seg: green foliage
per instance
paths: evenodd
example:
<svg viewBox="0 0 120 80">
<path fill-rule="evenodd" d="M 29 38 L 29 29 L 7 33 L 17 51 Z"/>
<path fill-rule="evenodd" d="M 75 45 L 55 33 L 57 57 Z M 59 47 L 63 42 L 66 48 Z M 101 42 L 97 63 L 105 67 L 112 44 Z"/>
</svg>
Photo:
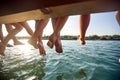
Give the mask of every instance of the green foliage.
<svg viewBox="0 0 120 80">
<path fill-rule="evenodd" d="M 94 36 L 90 36 L 86 37 L 86 40 L 120 40 L 120 35 L 115 35 L 109 36 L 111 35 L 105 35 L 101 36 L 93 35 Z"/>
<path fill-rule="evenodd" d="M 105 35 L 101 36 L 95 35 L 91 35 L 93 36 L 86 36 L 85 39 L 88 40 L 120 40 L 120 35 L 111 35 L 113 36 L 109 35 Z M 65 40 L 77 40 L 78 36 L 66 35 L 60 37 L 62 38 L 60 39 Z M 30 37 L 29 36 L 26 36 L 22 37 L 16 37 L 19 39 L 30 39 Z M 47 35 L 43 36 L 42 40 L 43 39 L 44 40 L 48 40 L 49 36 L 45 36 Z"/>
</svg>

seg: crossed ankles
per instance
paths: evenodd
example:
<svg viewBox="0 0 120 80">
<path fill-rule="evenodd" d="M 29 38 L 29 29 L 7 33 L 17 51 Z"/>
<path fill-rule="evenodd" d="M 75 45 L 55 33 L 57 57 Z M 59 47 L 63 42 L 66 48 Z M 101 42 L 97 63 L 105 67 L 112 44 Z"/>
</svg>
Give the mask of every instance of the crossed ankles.
<svg viewBox="0 0 120 80">
<path fill-rule="evenodd" d="M 55 44 L 55 48 L 55 49 L 57 53 L 62 53 L 63 51 L 61 42 L 60 37 L 51 35 L 49 38 L 47 45 L 51 48 L 53 48 Z"/>
<path fill-rule="evenodd" d="M 56 40 L 58 38 L 56 36 L 52 35 L 49 37 L 49 39 L 47 43 L 48 47 L 53 48 Z"/>
</svg>

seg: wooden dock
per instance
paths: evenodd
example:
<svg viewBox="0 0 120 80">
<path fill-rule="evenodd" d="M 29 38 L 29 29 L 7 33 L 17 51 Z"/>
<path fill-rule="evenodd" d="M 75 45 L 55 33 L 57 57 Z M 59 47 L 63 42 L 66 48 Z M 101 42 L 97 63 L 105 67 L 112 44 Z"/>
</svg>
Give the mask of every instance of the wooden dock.
<svg viewBox="0 0 120 80">
<path fill-rule="evenodd" d="M 0 0 L 0 24 L 11 23 L 20 22 L 28 20 L 37 20 L 47 18 L 63 16 L 77 15 L 84 14 L 98 13 L 103 12 L 108 12 L 113 11 L 120 10 L 120 0 Z M 47 14 L 42 11 L 42 9 L 45 9 L 49 11 L 49 13 Z"/>
</svg>

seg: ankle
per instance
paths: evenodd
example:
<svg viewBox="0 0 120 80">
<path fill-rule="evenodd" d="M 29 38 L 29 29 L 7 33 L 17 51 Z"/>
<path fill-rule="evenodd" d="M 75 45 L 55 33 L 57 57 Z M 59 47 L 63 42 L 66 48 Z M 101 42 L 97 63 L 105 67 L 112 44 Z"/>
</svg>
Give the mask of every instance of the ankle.
<svg viewBox="0 0 120 80">
<path fill-rule="evenodd" d="M 80 44 L 85 45 L 86 43 L 84 38 L 79 37 Z"/>
</svg>

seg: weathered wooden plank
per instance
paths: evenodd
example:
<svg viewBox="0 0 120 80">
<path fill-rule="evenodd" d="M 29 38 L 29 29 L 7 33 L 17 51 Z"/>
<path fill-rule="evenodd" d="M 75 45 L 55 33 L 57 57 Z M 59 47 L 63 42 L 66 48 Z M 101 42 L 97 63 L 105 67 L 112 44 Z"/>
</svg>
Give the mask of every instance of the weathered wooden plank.
<svg viewBox="0 0 120 80">
<path fill-rule="evenodd" d="M 26 10 L 22 12 L 16 13 L 12 12 L 14 13 L 8 15 L 2 16 L 0 16 L 0 23 L 8 23 L 19 22 L 27 20 L 34 20 L 47 18 L 54 17 L 64 16 L 68 15 L 66 16 L 72 15 L 87 14 L 91 13 L 106 12 L 111 11 L 120 10 L 120 0 L 91 0 L 87 1 L 89 0 L 86 1 L 80 0 L 82 2 L 77 2 L 78 0 L 75 0 L 77 1 L 73 3 L 71 2 L 70 1 L 68 5 L 67 2 L 59 4 L 58 3 L 55 5 L 53 5 L 52 1 L 49 5 L 45 5 L 44 9 L 45 8 L 47 7 L 47 9 L 51 11 L 49 14 L 44 14 L 44 13 L 39 10 L 41 9 L 34 8 L 33 10 L 27 11 Z M 47 4 L 48 4 L 46 0 L 45 0 Z M 69 0 L 64 0 L 67 1 Z M 41 6 L 40 8 L 42 8 Z M 61 5 L 62 4 L 64 5 Z"/>
<path fill-rule="evenodd" d="M 6 15 L 10 14 L 17 13 L 21 12 L 34 10 L 43 8 L 52 7 L 56 6 L 69 4 L 74 3 L 82 2 L 85 1 L 89 1 L 87 0 L 0 0 L 0 8 L 1 12 L 0 10 L 0 16 Z"/>
</svg>

